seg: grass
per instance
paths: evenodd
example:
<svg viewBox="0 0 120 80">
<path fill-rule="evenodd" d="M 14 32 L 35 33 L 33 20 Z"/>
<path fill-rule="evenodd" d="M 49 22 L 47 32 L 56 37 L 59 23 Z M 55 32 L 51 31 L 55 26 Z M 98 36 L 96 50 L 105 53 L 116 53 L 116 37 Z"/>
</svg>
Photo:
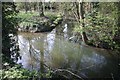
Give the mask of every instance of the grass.
<svg viewBox="0 0 120 80">
<path fill-rule="evenodd" d="M 29 19 L 34 16 L 39 16 L 39 12 L 28 12 L 26 13 L 22 11 L 20 11 L 16 17 L 23 19 Z M 43 13 L 46 14 L 44 15 L 51 18 L 52 17 L 56 17 L 60 14 L 57 12 L 52 12 L 48 11 L 50 12 L 47 11 Z"/>
<path fill-rule="evenodd" d="M 35 19 L 32 20 L 33 17 L 34 19 L 34 16 L 39 16 L 39 12 L 29 12 L 25 13 L 24 11 L 20 11 L 16 17 L 17 18 L 19 19 L 20 23 L 24 21 L 28 22 L 31 21 L 29 22 L 33 21 L 34 22 L 33 20 Z M 46 11 L 44 12 L 45 16 L 46 16 L 52 20 L 54 20 L 61 15 L 60 14 L 59 12 L 54 12 Z"/>
<path fill-rule="evenodd" d="M 18 13 L 17 17 L 22 18 L 24 18 L 28 19 L 34 16 L 38 16 L 40 14 L 37 12 L 32 13 L 34 12 L 30 13 L 32 12 L 28 12 L 26 13 L 21 11 L 21 12 Z"/>
<path fill-rule="evenodd" d="M 37 16 L 39 16 L 39 12 L 29 12 L 25 13 L 24 11 L 20 11 L 16 17 L 17 19 L 18 17 L 19 24 L 22 25 L 29 25 L 38 24 L 44 22 L 44 19 L 46 18 L 39 17 Z M 61 18 L 60 17 L 60 13 L 56 12 L 45 11 L 44 13 L 46 17 L 47 16 L 50 20 L 50 21 L 54 21 L 54 23 L 57 23 Z M 35 17 L 36 15 L 37 17 Z M 48 19 L 46 19 L 46 20 L 47 20 Z"/>
<path fill-rule="evenodd" d="M 43 14 L 46 14 L 44 15 L 50 18 L 59 16 L 61 14 L 58 12 L 52 12 L 48 11 L 50 12 L 47 11 Z"/>
</svg>

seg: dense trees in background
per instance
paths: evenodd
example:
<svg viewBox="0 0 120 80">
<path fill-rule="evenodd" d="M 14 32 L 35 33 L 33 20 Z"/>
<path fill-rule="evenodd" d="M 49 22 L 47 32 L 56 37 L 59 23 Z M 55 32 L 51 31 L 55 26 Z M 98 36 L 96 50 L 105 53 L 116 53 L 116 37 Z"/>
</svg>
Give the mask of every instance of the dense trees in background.
<svg viewBox="0 0 120 80">
<path fill-rule="evenodd" d="M 92 3 L 92 11 L 87 14 L 86 15 L 86 20 L 85 18 L 86 24 L 86 32 L 88 32 L 88 35 L 92 36 L 90 37 L 90 41 L 92 41 L 93 45 L 97 46 L 95 47 L 100 47 L 112 49 L 119 49 L 120 47 L 120 45 L 116 42 L 120 41 L 119 35 L 120 37 L 120 35 L 117 34 L 119 31 L 119 27 L 120 25 L 118 25 L 119 21 L 118 22 L 119 15 L 120 13 L 118 9 L 120 8 L 116 5 L 120 3 Z M 114 37 L 117 35 L 117 39 L 115 41 Z"/>
<path fill-rule="evenodd" d="M 77 2 L 73 3 L 64 3 L 59 6 L 63 5 L 62 6 L 61 11 L 65 12 L 65 16 L 69 15 L 69 17 L 71 16 L 75 18 L 78 23 L 76 27 L 75 28 L 75 32 L 81 33 L 81 35 L 80 34 L 77 36 L 81 36 L 82 39 L 86 44 L 93 45 L 93 46 L 105 48 L 110 49 L 119 49 L 120 47 L 119 43 L 120 39 L 119 31 L 120 29 L 119 30 L 120 25 L 119 23 L 120 9 L 119 11 L 120 7 L 118 6 L 119 4 L 119 2 L 108 2 L 110 3 L 104 2 L 90 2 L 92 3 L 86 2 Z"/>
<path fill-rule="evenodd" d="M 46 10 L 53 11 L 53 9 L 55 9 L 58 5 L 53 4 L 55 3 L 46 2 L 48 3 L 42 2 L 18 2 L 20 3 L 16 3 L 17 7 L 17 9 L 21 11 L 25 11 L 26 13 L 29 12 L 35 12 L 35 11 L 39 12 L 40 16 L 43 16 L 44 14 L 45 9 Z"/>
</svg>

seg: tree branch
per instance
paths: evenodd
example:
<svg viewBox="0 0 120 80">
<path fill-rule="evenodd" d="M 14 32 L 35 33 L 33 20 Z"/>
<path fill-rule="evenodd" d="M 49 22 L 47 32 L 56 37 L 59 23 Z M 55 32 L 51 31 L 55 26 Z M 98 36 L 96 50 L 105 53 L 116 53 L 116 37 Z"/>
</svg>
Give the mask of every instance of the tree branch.
<svg viewBox="0 0 120 80">
<path fill-rule="evenodd" d="M 58 69 L 54 71 L 54 73 L 59 72 L 64 72 L 64 71 L 69 73 L 74 76 L 82 80 L 85 80 L 83 78 L 74 73 L 69 70 L 65 69 Z"/>
</svg>

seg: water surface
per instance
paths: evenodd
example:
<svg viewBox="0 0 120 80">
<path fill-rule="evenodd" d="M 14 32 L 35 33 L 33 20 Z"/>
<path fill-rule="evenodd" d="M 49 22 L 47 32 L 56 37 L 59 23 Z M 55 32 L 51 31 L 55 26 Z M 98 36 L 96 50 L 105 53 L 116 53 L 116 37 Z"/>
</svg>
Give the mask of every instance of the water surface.
<svg viewBox="0 0 120 80">
<path fill-rule="evenodd" d="M 20 53 L 22 57 L 22 59 L 17 62 L 20 63 L 24 66 L 22 67 L 32 70 L 32 69 L 39 70 L 41 69 L 41 62 L 48 65 L 52 68 L 56 69 L 57 68 L 64 69 L 68 69 L 85 78 L 99 78 L 110 77 L 111 79 L 111 73 L 115 77 L 119 75 L 118 72 L 118 61 L 114 59 L 114 57 L 110 55 L 110 52 L 106 50 L 92 47 L 88 46 L 81 45 L 77 43 L 74 43 L 67 40 L 71 37 L 71 34 L 69 30 L 65 29 L 65 27 L 64 26 L 62 30 L 55 29 L 51 32 L 45 33 L 18 33 L 18 40 L 20 51 Z M 66 27 L 66 24 L 65 25 Z M 59 34 L 60 33 L 62 34 Z"/>
</svg>

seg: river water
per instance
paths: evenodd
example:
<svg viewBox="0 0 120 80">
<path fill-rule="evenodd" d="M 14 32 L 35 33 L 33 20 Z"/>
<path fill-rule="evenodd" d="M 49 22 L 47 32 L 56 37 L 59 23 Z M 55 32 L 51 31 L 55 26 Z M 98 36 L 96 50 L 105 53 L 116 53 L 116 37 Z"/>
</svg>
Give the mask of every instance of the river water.
<svg viewBox="0 0 120 80">
<path fill-rule="evenodd" d="M 68 26 L 72 26 L 71 25 L 65 24 L 60 27 L 62 28 L 55 28 L 53 31 L 45 33 L 32 33 L 18 32 L 18 40 L 20 51 L 21 59 L 19 59 L 17 63 L 21 63 L 22 64 L 24 68 L 26 68 L 30 70 L 40 70 L 41 65 L 41 61 L 45 64 L 46 64 L 52 68 L 57 69 L 57 68 L 62 69 L 67 69 L 71 71 L 72 71 L 78 75 L 82 76 L 84 78 L 107 78 L 116 77 L 120 76 L 118 73 L 118 61 L 110 54 L 111 52 L 106 50 L 92 47 L 78 44 L 79 43 L 74 43 L 69 41 L 68 39 L 72 36 L 70 32 L 71 32 L 72 29 Z"/>
</svg>

